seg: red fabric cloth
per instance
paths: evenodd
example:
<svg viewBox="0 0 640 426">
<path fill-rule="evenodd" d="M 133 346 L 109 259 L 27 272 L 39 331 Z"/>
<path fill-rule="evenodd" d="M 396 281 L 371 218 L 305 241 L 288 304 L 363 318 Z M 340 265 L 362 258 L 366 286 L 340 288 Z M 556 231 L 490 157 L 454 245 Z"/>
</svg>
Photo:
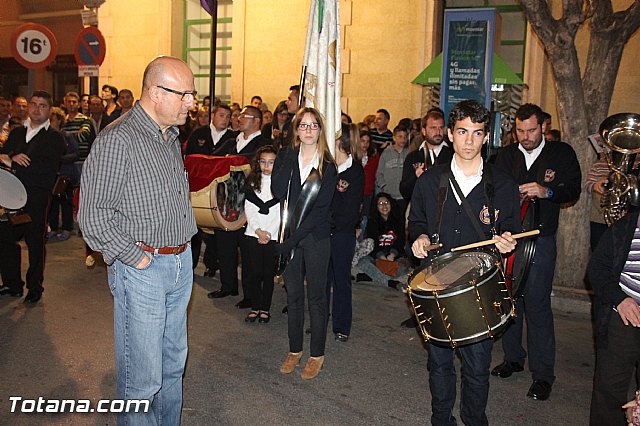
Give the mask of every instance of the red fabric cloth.
<svg viewBox="0 0 640 426">
<path fill-rule="evenodd" d="M 364 191 L 364 195 L 372 195 L 374 191 L 375 182 L 376 178 L 376 174 L 380 158 L 380 154 L 375 153 L 373 156 L 369 156 L 367 163 L 364 167 L 365 181 Z"/>
<path fill-rule="evenodd" d="M 248 160 L 243 156 L 210 156 L 199 154 L 187 155 L 184 161 L 185 167 L 188 173 L 189 183 L 191 192 L 196 192 L 208 186 L 215 180 L 229 175 L 231 170 L 249 170 L 250 166 Z"/>
</svg>

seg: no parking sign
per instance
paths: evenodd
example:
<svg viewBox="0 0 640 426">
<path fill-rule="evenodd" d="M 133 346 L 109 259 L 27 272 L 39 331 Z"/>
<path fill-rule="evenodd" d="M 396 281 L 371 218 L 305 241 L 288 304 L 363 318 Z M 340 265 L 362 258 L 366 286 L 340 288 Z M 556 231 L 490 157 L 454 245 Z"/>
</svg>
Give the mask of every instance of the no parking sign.
<svg viewBox="0 0 640 426">
<path fill-rule="evenodd" d="M 46 27 L 42 25 L 34 23 L 26 23 L 17 28 L 11 39 L 11 50 L 16 61 L 25 67 L 32 69 L 45 67 L 55 59 L 57 52 L 57 41 L 53 33 Z"/>
<path fill-rule="evenodd" d="M 75 43 L 74 55 L 78 65 L 91 66 L 98 66 L 102 64 L 104 60 L 106 52 L 106 43 L 104 37 L 98 29 L 94 27 L 87 27 L 80 32 L 77 37 Z"/>
</svg>

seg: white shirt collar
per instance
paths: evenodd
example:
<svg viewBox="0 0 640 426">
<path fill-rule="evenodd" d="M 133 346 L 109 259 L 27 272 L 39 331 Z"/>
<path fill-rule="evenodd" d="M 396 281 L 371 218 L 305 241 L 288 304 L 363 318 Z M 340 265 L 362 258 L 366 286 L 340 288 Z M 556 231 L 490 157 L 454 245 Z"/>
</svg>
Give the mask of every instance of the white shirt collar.
<svg viewBox="0 0 640 426">
<path fill-rule="evenodd" d="M 483 170 L 483 166 L 484 162 L 482 160 L 476 174 L 467 177 L 457 165 L 455 160 L 457 155 L 455 153 L 451 162 L 451 169 L 452 173 L 458 184 L 464 196 L 467 197 L 468 195 L 473 189 L 476 186 L 481 182 L 482 178 Z M 452 186 L 452 189 L 458 203 L 461 204 L 461 200 Z"/>
<path fill-rule="evenodd" d="M 256 137 L 260 135 L 261 135 L 261 131 L 259 130 L 250 135 L 246 140 L 244 137 L 244 132 L 240 132 L 237 137 L 236 140 L 237 144 L 236 147 L 237 153 L 239 153 Z"/>
<path fill-rule="evenodd" d="M 421 144 L 419 149 L 422 150 L 426 148 L 428 149 L 428 153 L 431 157 L 431 163 L 435 165 L 435 161 L 440 154 L 444 144 L 444 141 L 438 145 L 434 148 L 431 148 L 432 145 L 430 145 L 425 141 Z"/>
<path fill-rule="evenodd" d="M 25 140 L 28 144 L 32 138 L 38 134 L 40 130 L 44 128 L 46 130 L 48 130 L 50 126 L 50 121 L 48 118 L 45 122 L 34 128 L 31 127 L 31 122 L 30 118 L 27 118 L 24 123 L 24 125 L 26 128 L 26 136 Z"/>
<path fill-rule="evenodd" d="M 299 166 L 301 183 L 304 184 L 304 183 L 314 167 L 317 169 L 319 164 L 319 158 L 317 150 L 315 152 L 310 163 L 306 166 L 303 166 L 303 162 L 301 154 L 301 149 L 298 156 L 298 162 Z"/>
<path fill-rule="evenodd" d="M 530 153 L 525 150 L 519 142 L 518 144 L 518 148 L 524 155 L 527 170 L 529 170 L 533 164 L 539 156 L 546 143 L 545 139 L 543 134 L 542 141 L 539 146 Z"/>
<path fill-rule="evenodd" d="M 349 154 L 348 158 L 341 164 L 338 167 L 337 172 L 338 174 L 343 172 L 353 165 L 353 159 L 351 154 Z"/>
<path fill-rule="evenodd" d="M 221 139 L 224 134 L 228 129 L 223 129 L 222 131 L 218 131 L 211 121 L 209 125 L 211 132 L 212 139 L 213 141 L 213 145 L 216 146 Z"/>
</svg>

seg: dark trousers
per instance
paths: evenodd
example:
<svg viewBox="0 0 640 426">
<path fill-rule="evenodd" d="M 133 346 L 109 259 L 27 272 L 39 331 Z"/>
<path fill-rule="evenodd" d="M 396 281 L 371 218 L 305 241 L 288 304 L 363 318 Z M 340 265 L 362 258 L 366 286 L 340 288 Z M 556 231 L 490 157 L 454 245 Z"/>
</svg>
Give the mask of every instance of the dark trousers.
<svg viewBox="0 0 640 426">
<path fill-rule="evenodd" d="M 556 253 L 556 240 L 555 236 L 537 237 L 536 250 L 523 295 L 516 304 L 517 316 L 507 328 L 502 338 L 505 361 L 516 362 L 523 366 L 527 354 L 522 345 L 523 317 L 527 320 L 527 347 L 529 351 L 529 366 L 533 380 L 543 380 L 549 383 L 553 383 L 555 378 L 554 372 L 555 358 L 555 339 L 553 317 L 550 298 L 555 267 Z"/>
<path fill-rule="evenodd" d="M 192 237 L 191 241 L 193 268 L 195 269 L 199 261 L 202 243 L 205 242 L 205 250 L 203 260 L 205 267 L 209 269 L 218 270 L 219 268 L 219 264 L 217 252 L 216 234 L 212 234 L 206 233 L 198 228 L 198 232 Z"/>
<path fill-rule="evenodd" d="M 252 303 L 252 310 L 270 311 L 274 286 L 276 245 L 274 240 L 266 244 L 259 244 L 256 237 L 245 236 L 245 249 L 243 252 L 243 257 L 247 257 L 247 261 L 243 263 L 243 271 L 242 269 L 243 282 L 247 282 L 248 296 Z M 248 268 L 244 269 L 245 263 Z"/>
<path fill-rule="evenodd" d="M 305 278 L 307 283 L 307 296 L 309 308 L 311 327 L 311 347 L 310 356 L 315 357 L 324 356 L 327 324 L 326 291 L 328 270 L 330 254 L 330 241 L 329 237 L 316 241 L 310 233 L 296 247 L 294 257 L 289 263 L 284 273 L 284 279 L 287 289 L 288 315 L 288 331 L 290 352 L 297 353 L 303 351 Z"/>
<path fill-rule="evenodd" d="M 45 252 L 45 237 L 47 226 L 48 209 L 51 195 L 45 192 L 29 193 L 28 198 L 24 211 L 30 215 L 32 221 L 26 224 L 14 226 L 7 222 L 0 222 L 0 269 L 4 286 L 8 287 L 15 291 L 22 291 L 23 282 L 21 276 L 21 249 L 18 241 L 24 238 L 28 248 L 29 266 L 26 277 L 27 287 L 30 291 L 40 294 L 43 290 L 42 285 L 44 278 Z"/>
<path fill-rule="evenodd" d="M 610 316 L 607 332 L 608 342 L 607 347 L 597 349 L 596 367 L 590 413 L 590 425 L 594 426 L 607 425 L 626 425 L 624 412 L 621 406 L 631 399 L 627 394 L 637 363 L 640 362 L 640 329 L 630 326 L 625 326 L 618 313 L 614 312 Z"/>
<path fill-rule="evenodd" d="M 591 221 L 590 224 L 590 243 L 591 251 L 593 252 L 597 246 L 601 237 L 608 228 L 606 224 L 599 223 Z"/>
<path fill-rule="evenodd" d="M 462 422 L 467 426 L 488 425 L 488 421 L 485 411 L 488 399 L 491 355 L 494 340 L 488 339 L 477 343 L 463 346 L 457 349 L 462 361 L 461 376 L 461 383 L 460 414 Z M 455 350 L 451 348 L 439 346 L 429 343 L 428 351 L 429 386 L 432 399 L 432 414 L 431 421 L 432 425 L 457 425 L 453 413 L 456 397 L 456 373 L 454 364 Z"/>
<path fill-rule="evenodd" d="M 243 249 L 245 236 L 244 238 L 245 227 L 233 231 L 216 230 L 216 241 L 220 272 L 221 289 L 225 291 L 238 292 L 238 249 Z M 249 292 L 246 286 L 246 280 L 244 276 L 242 280 L 243 298 L 250 299 Z M 248 270 L 246 263 L 247 256 L 241 254 L 242 260 L 242 270 Z"/>
<path fill-rule="evenodd" d="M 73 195 L 74 187 L 68 187 L 62 195 L 52 196 L 48 217 L 48 221 L 51 231 L 65 230 L 66 231 L 72 231 L 74 226 L 73 215 Z M 60 214 L 62 219 L 60 224 Z"/>
<path fill-rule="evenodd" d="M 351 265 L 355 250 L 355 246 L 356 240 L 353 232 L 344 232 L 331 235 L 331 250 L 327 288 L 327 308 L 331 315 L 334 334 L 341 333 L 346 335 L 350 334 L 352 319 L 352 298 Z M 331 298 L 331 291 L 333 288 L 333 301 Z"/>
</svg>

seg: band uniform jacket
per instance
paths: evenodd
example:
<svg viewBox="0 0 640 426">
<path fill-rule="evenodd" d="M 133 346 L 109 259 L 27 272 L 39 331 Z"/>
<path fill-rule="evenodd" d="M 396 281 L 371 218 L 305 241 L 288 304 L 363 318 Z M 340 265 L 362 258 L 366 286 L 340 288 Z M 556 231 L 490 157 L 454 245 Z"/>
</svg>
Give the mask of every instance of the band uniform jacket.
<svg viewBox="0 0 640 426">
<path fill-rule="evenodd" d="M 402 178 L 400 184 L 400 192 L 405 200 L 410 201 L 417 179 L 415 171 L 420 164 L 426 164 L 425 171 L 435 165 L 443 164 L 447 164 L 451 162 L 453 155 L 453 150 L 443 141 L 441 150 L 433 165 L 427 165 L 428 161 L 425 157 L 425 153 L 424 149 L 417 149 L 407 154 L 403 166 Z"/>
<path fill-rule="evenodd" d="M 411 208 L 409 218 L 409 233 L 411 242 L 415 241 L 422 233 L 430 237 L 437 232 L 436 225 L 441 174 L 449 169 L 449 165 L 439 165 L 423 173 L 417 181 L 411 201 Z M 440 235 L 440 241 L 443 245 L 441 253 L 449 252 L 453 247 L 468 244 L 483 240 L 478 234 L 463 206 L 459 205 L 454 195 L 454 190 L 449 182 L 446 199 L 441 216 Z M 493 166 L 493 183 L 494 189 L 493 206 L 496 218 L 495 223 L 498 236 L 506 231 L 517 232 L 520 227 L 520 215 L 518 187 L 511 176 Z M 491 165 L 485 162 L 483 172 L 482 180 L 466 197 L 476 220 L 484 233 L 484 239 L 492 239 L 488 203 L 488 199 L 485 193 L 486 171 Z"/>
<path fill-rule="evenodd" d="M 519 149 L 516 143 L 503 148 L 498 152 L 495 165 L 511 175 L 519 185 L 534 181 L 541 185 L 553 189 L 553 196 L 549 199 L 539 199 L 540 231 L 540 236 L 548 236 L 553 235 L 557 232 L 559 213 L 561 204 L 575 202 L 579 198 L 581 190 L 581 170 L 575 152 L 571 146 L 562 142 L 552 142 L 546 141 L 542 152 L 527 171 L 524 155 Z"/>
</svg>

